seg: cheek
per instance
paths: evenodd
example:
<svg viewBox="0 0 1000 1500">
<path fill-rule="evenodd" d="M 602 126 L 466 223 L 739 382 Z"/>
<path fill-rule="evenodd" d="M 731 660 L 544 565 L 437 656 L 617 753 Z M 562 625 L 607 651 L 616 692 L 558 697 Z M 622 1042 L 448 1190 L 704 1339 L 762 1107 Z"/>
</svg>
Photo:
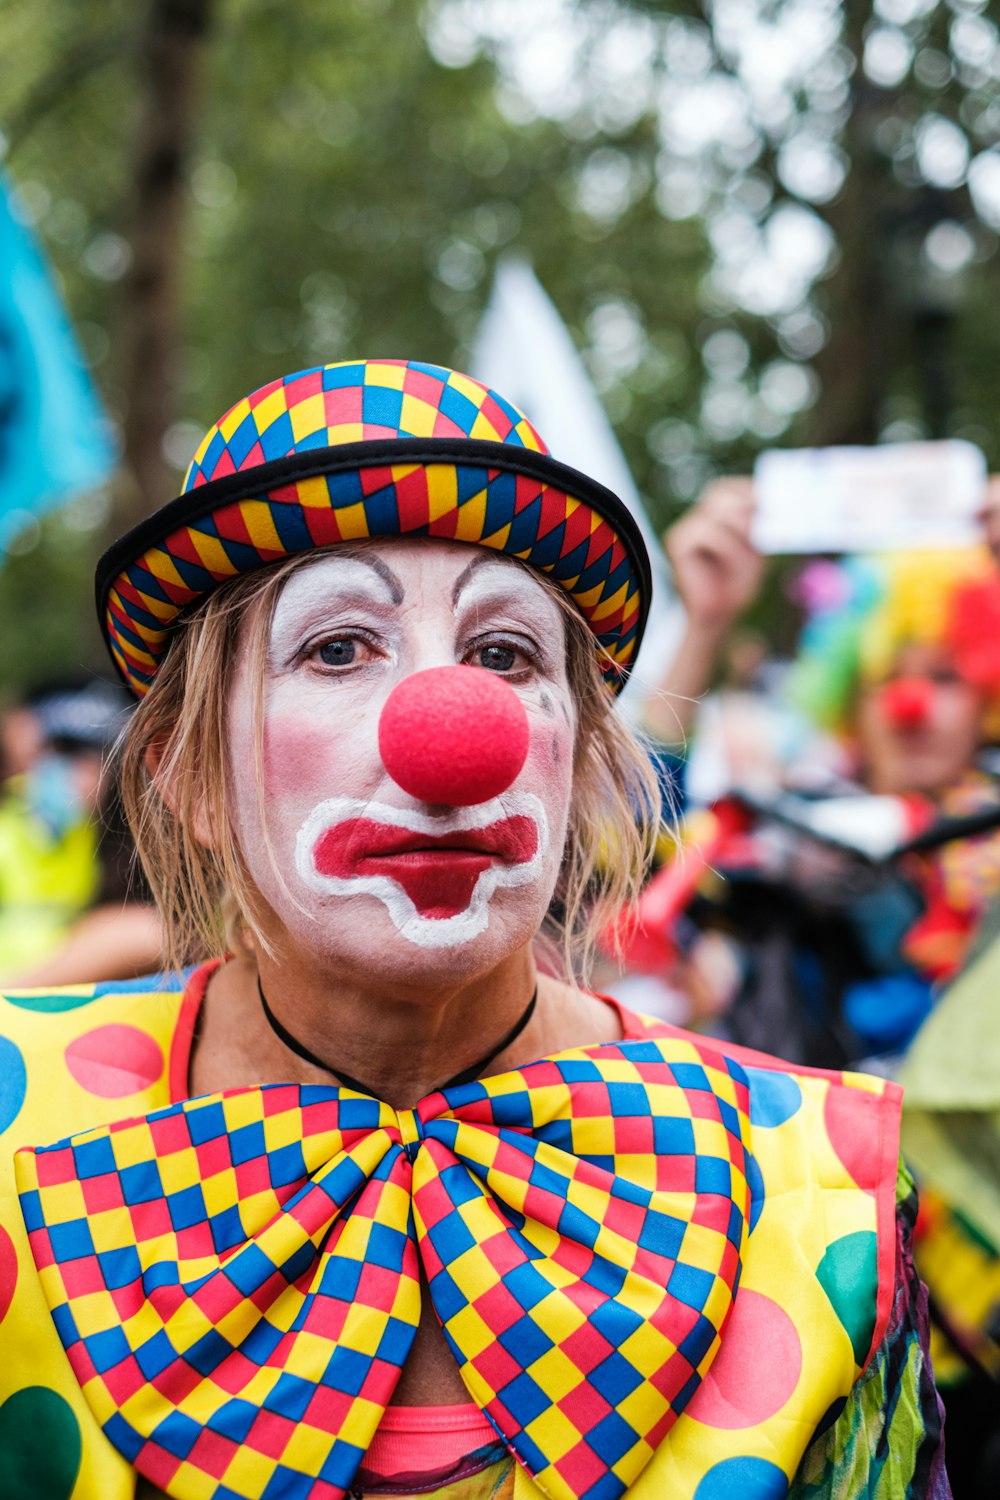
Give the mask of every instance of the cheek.
<svg viewBox="0 0 1000 1500">
<path fill-rule="evenodd" d="M 565 772 L 571 779 L 575 734 L 575 722 L 573 712 L 560 692 L 541 692 L 537 707 L 531 714 L 531 755 L 550 775 Z"/>
<path fill-rule="evenodd" d="M 359 724 L 357 715 L 345 716 L 338 721 L 311 711 L 306 706 L 284 708 L 268 713 L 265 727 L 263 765 L 265 798 L 269 810 L 289 801 L 311 807 L 318 800 L 343 793 L 371 776 L 373 756 L 377 759 L 373 737 Z"/>
<path fill-rule="evenodd" d="M 268 799 L 280 797 L 310 781 L 310 773 L 315 774 L 317 758 L 325 759 L 330 750 L 329 737 L 321 732 L 302 715 L 290 714 L 279 714 L 268 718 L 264 744 L 264 776 L 265 792 Z"/>
<path fill-rule="evenodd" d="M 574 780 L 574 734 L 561 715 L 532 721 L 529 759 L 515 786 L 535 793 L 546 807 L 554 842 L 559 843 L 557 835 L 568 814 Z"/>
<path fill-rule="evenodd" d="M 938 717 L 939 727 L 942 733 L 964 743 L 975 745 L 981 736 L 983 709 L 978 697 L 964 692 L 955 696 L 954 700 L 943 707 L 943 711 Z"/>
<path fill-rule="evenodd" d="M 858 737 L 862 742 L 875 746 L 892 747 L 900 737 L 900 732 L 889 714 L 883 701 L 876 692 L 859 701 L 856 717 L 856 730 Z"/>
<path fill-rule="evenodd" d="M 572 731 L 560 720 L 547 720 L 534 726 L 532 730 L 532 753 L 541 768 L 550 776 L 557 777 L 568 769 L 571 775 L 573 744 Z"/>
</svg>

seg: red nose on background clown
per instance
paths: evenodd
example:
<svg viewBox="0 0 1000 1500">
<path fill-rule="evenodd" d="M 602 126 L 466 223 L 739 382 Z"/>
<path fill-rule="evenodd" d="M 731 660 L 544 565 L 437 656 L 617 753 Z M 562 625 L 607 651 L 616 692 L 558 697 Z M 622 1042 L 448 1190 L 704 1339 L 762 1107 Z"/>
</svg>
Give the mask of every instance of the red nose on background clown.
<svg viewBox="0 0 1000 1500">
<path fill-rule="evenodd" d="M 440 666 L 415 673 L 399 683 L 388 697 L 379 721 L 379 748 L 386 770 L 399 787 L 421 802 L 458 807 L 471 806 L 497 797 L 513 784 L 526 762 L 529 745 L 529 727 L 526 712 L 514 689 L 500 677 L 484 669 L 467 666 Z"/>
<path fill-rule="evenodd" d="M 880 703 L 886 719 L 897 729 L 916 729 L 926 724 L 932 709 L 935 688 L 932 681 L 925 677 L 912 676 L 898 678 L 884 686 L 880 693 Z"/>
</svg>

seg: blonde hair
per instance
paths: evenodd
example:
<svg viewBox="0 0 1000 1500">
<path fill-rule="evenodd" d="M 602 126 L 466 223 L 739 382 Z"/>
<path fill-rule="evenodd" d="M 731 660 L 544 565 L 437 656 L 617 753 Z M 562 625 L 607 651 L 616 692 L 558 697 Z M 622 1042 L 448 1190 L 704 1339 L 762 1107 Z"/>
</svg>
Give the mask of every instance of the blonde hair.
<svg viewBox="0 0 1000 1500">
<path fill-rule="evenodd" d="M 263 694 L 268 633 L 277 598 L 291 573 L 315 560 L 315 550 L 226 582 L 179 624 L 151 689 L 137 708 L 123 739 L 121 780 L 124 807 L 144 871 L 164 921 L 168 963 L 174 966 L 267 942 L 262 934 L 263 899 L 256 889 L 235 836 L 230 811 L 230 769 L 227 748 L 227 709 L 241 652 L 247 650 L 250 681 L 255 690 L 254 730 L 258 788 L 263 813 Z M 568 673 L 577 714 L 570 820 L 557 887 L 538 939 L 548 965 L 572 982 L 586 980 L 599 934 L 621 907 L 635 898 L 649 869 L 661 823 L 661 795 L 649 755 L 617 713 L 600 672 L 593 635 L 563 590 L 528 568 L 564 612 Z"/>
</svg>

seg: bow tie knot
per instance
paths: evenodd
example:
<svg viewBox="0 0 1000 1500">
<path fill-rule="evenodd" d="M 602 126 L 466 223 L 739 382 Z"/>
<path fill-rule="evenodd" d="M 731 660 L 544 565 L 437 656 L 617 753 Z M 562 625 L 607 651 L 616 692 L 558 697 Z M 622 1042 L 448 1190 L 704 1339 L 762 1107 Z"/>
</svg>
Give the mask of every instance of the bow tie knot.
<svg viewBox="0 0 1000 1500">
<path fill-rule="evenodd" d="M 397 1117 L 401 1144 L 404 1152 L 411 1164 L 415 1161 L 420 1144 L 424 1138 L 423 1124 L 419 1112 L 412 1109 L 397 1111 Z"/>
</svg>

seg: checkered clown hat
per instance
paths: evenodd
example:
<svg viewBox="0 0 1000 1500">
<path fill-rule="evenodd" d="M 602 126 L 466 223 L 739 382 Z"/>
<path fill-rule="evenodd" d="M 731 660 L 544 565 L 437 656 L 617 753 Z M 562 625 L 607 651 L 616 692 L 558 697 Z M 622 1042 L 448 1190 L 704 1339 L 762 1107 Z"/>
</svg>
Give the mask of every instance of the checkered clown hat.
<svg viewBox="0 0 1000 1500">
<path fill-rule="evenodd" d="M 97 599 L 100 622 L 117 669 L 136 696 L 147 693 L 178 617 L 228 579 L 308 550 L 377 537 L 432 536 L 488 547 L 518 558 L 564 587 L 593 631 L 608 682 L 617 691 L 636 655 L 649 606 L 650 568 L 644 542 L 626 506 L 606 488 L 553 458 L 525 416 L 501 396 L 466 375 L 425 363 L 381 359 L 327 364 L 279 378 L 239 401 L 208 431 L 191 464 L 180 495 L 113 544 L 97 566 Z"/>
</svg>

